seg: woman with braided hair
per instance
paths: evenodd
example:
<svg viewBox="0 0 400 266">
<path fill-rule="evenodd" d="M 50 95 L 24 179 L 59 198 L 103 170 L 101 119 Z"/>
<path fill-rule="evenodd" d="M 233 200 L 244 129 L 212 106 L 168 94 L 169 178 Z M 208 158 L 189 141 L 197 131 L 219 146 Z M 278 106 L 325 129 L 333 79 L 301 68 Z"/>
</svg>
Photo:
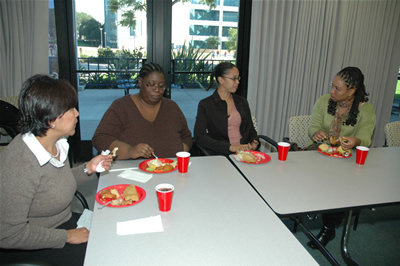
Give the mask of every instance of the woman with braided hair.
<svg viewBox="0 0 400 266">
<path fill-rule="evenodd" d="M 115 147 L 119 147 L 116 159 L 128 159 L 147 158 L 151 157 L 154 151 L 159 157 L 174 157 L 177 151 L 189 151 L 193 142 L 190 130 L 188 129 L 187 122 L 181 110 L 175 102 L 169 99 L 162 97 L 166 88 L 164 72 L 160 65 L 154 63 L 150 63 L 143 66 L 140 71 L 138 81 L 140 89 L 138 94 L 124 96 L 114 101 L 104 115 L 93 137 L 92 142 L 95 148 L 99 151 L 108 149 L 112 151 Z"/>
<path fill-rule="evenodd" d="M 372 142 L 372 138 L 376 122 L 376 118 L 374 108 L 368 101 L 368 94 L 365 88 L 363 75 L 359 68 L 355 67 L 347 67 L 338 72 L 331 84 L 331 93 L 320 97 L 314 106 L 311 123 L 308 130 L 308 135 L 312 141 L 323 141 L 328 138 L 331 144 L 335 140 L 342 146 L 343 150 L 353 149 L 357 146 L 370 146 Z M 336 213 L 322 214 L 323 226 L 316 238 L 325 246 L 331 240 L 335 237 L 335 227 L 339 227 L 344 213 Z M 317 248 L 312 241 L 307 244 L 313 248 Z"/>
</svg>

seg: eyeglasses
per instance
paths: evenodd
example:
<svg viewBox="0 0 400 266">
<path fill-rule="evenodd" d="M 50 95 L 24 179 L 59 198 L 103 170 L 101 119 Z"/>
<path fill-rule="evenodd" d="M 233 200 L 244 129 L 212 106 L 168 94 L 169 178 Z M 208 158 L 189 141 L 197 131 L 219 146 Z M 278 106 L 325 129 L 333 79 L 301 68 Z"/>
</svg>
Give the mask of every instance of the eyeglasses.
<svg viewBox="0 0 400 266">
<path fill-rule="evenodd" d="M 164 85 L 158 85 L 156 84 L 152 85 L 148 84 L 142 77 L 142 80 L 149 89 L 155 90 L 156 88 L 157 87 L 162 90 L 164 91 L 166 88 L 166 86 Z"/>
<path fill-rule="evenodd" d="M 329 86 L 329 90 L 335 89 L 335 91 L 340 92 L 341 90 L 342 89 L 336 86 L 331 82 Z"/>
<path fill-rule="evenodd" d="M 241 77 L 240 76 L 238 77 L 233 78 L 229 77 L 227 77 L 223 76 L 223 77 L 231 80 L 235 82 L 236 81 L 240 81 Z"/>
</svg>

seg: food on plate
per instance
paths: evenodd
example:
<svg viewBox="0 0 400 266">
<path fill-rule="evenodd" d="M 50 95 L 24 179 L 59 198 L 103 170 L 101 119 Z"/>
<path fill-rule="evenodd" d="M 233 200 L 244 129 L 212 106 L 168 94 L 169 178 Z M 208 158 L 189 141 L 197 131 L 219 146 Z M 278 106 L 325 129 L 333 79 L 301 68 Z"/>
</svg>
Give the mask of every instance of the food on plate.
<svg viewBox="0 0 400 266">
<path fill-rule="evenodd" d="M 234 155 L 234 156 L 236 160 L 251 163 L 256 163 L 257 161 L 257 159 L 254 154 L 250 152 L 240 151 L 238 154 Z"/>
<path fill-rule="evenodd" d="M 118 206 L 131 204 L 132 202 L 132 200 L 124 200 L 121 198 L 117 198 L 119 199 L 112 200 L 110 204 L 114 206 Z"/>
<path fill-rule="evenodd" d="M 337 150 L 337 152 L 338 152 L 342 155 L 346 157 L 350 156 L 351 152 L 351 150 L 344 150 L 341 145 Z"/>
<path fill-rule="evenodd" d="M 116 157 L 118 149 L 120 148 L 116 147 L 115 147 L 111 153 L 112 157 Z"/>
<path fill-rule="evenodd" d="M 110 189 L 106 189 L 100 192 L 100 198 L 105 199 L 116 199 L 117 197 L 115 193 L 112 193 Z"/>
<path fill-rule="evenodd" d="M 169 171 L 173 170 L 174 167 L 172 165 L 168 164 L 164 166 L 163 170 L 165 171 Z"/>
<path fill-rule="evenodd" d="M 330 147 L 326 144 L 325 143 L 320 145 L 319 144 L 319 149 L 323 152 L 328 152 L 328 151 Z"/>
<path fill-rule="evenodd" d="M 340 144 L 340 138 L 336 138 L 335 136 L 329 136 L 329 138 L 331 145 L 336 145 Z"/>
<path fill-rule="evenodd" d="M 139 200 L 139 196 L 136 189 L 135 185 L 132 184 L 132 185 L 126 187 L 122 194 L 125 200 L 126 201 L 130 200 L 133 201 L 137 201 Z"/>
<path fill-rule="evenodd" d="M 110 190 L 111 193 L 115 195 L 117 199 L 120 198 L 120 195 L 117 189 L 114 188 Z"/>
<path fill-rule="evenodd" d="M 332 147 L 326 144 L 322 144 L 318 147 L 321 152 L 329 155 L 329 156 L 341 158 L 346 157 L 350 157 L 351 155 L 351 150 L 345 150 L 341 147 L 343 146 L 336 147 Z"/>
<path fill-rule="evenodd" d="M 174 161 L 170 163 L 163 163 L 158 159 L 154 159 L 148 162 L 148 166 L 146 169 L 146 171 L 153 172 L 167 172 L 173 170 L 177 165 L 177 161 Z"/>
<path fill-rule="evenodd" d="M 158 159 L 154 159 L 150 161 L 149 162 L 149 168 L 151 168 L 156 169 L 156 168 L 161 166 L 164 164 Z"/>
</svg>

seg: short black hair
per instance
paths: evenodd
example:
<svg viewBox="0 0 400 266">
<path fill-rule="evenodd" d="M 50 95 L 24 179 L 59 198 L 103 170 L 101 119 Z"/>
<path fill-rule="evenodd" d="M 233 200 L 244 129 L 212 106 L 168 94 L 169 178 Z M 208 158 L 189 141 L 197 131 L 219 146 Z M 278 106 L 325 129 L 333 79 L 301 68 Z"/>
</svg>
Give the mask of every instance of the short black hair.
<svg viewBox="0 0 400 266">
<path fill-rule="evenodd" d="M 20 118 L 19 122 L 21 131 L 22 134 L 31 132 L 36 136 L 45 136 L 47 131 L 50 127 L 50 123 L 55 120 L 69 110 L 76 107 L 78 102 L 77 94 L 75 90 L 69 82 L 65 80 L 57 79 L 51 77 L 47 75 L 42 75 L 38 74 L 33 76 L 26 80 L 22 86 L 21 92 L 19 98 Z"/>
</svg>

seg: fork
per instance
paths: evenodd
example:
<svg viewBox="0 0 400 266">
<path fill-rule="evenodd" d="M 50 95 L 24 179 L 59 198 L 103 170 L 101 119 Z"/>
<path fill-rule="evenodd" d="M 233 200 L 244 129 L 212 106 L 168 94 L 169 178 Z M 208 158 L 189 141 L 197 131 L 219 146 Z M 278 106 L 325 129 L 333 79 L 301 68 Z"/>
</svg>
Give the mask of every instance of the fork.
<svg viewBox="0 0 400 266">
<path fill-rule="evenodd" d="M 111 204 L 112 200 L 107 203 L 99 207 L 98 208 L 98 209 L 102 209 L 108 205 Z"/>
<path fill-rule="evenodd" d="M 158 158 L 154 153 L 153 151 L 152 154 L 158 161 Z"/>
</svg>

